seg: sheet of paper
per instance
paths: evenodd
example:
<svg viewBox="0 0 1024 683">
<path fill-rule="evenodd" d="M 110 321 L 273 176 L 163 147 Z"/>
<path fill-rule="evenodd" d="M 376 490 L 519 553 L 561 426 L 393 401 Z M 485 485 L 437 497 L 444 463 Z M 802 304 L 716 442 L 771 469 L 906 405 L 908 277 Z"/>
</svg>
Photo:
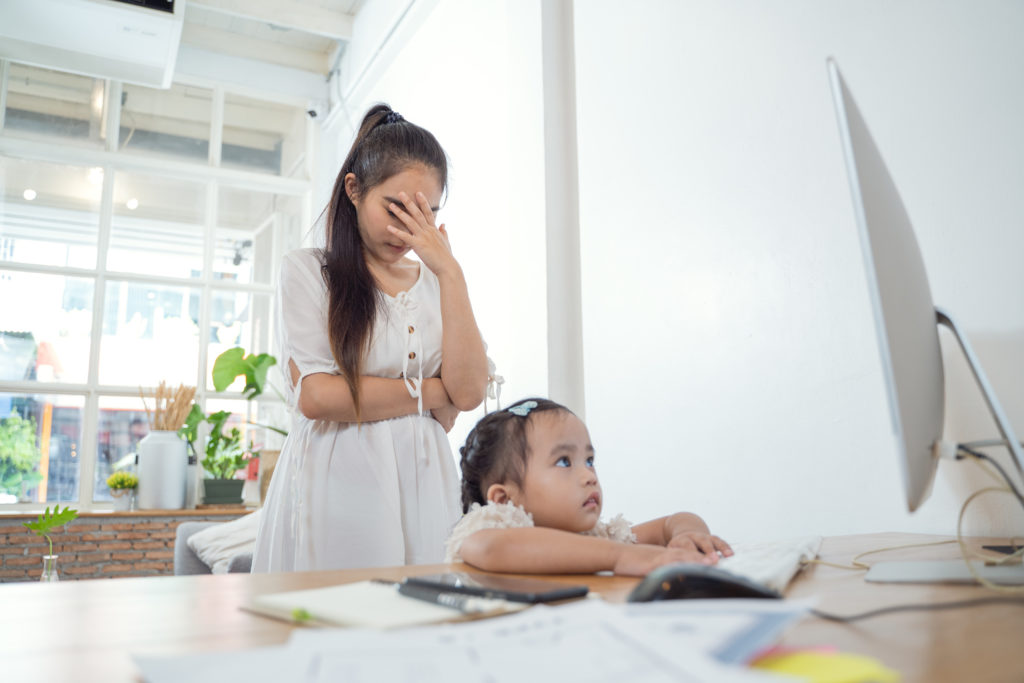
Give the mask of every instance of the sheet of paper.
<svg viewBox="0 0 1024 683">
<path fill-rule="evenodd" d="M 284 645 L 231 652 L 207 652 L 188 655 L 134 655 L 133 658 L 141 673 L 140 679 L 150 683 L 224 683 L 228 681 L 243 681 L 250 683 L 261 681 L 282 681 L 305 680 L 296 674 L 302 665 L 295 662 L 289 654 L 289 648 Z"/>
<path fill-rule="evenodd" d="M 421 658 L 422 672 L 435 669 L 425 661 L 433 655 L 442 671 L 446 662 L 457 661 L 469 681 L 520 682 L 535 678 L 602 681 L 635 680 L 764 681 L 761 673 L 728 664 L 741 659 L 716 660 L 717 650 L 753 652 L 775 640 L 786 626 L 806 611 L 806 606 L 770 601 L 724 601 L 744 603 L 725 610 L 717 601 L 677 601 L 639 605 L 610 605 L 599 600 L 587 600 L 560 606 L 537 606 L 525 612 L 487 620 L 410 629 L 387 634 L 358 631 L 305 630 L 294 633 L 290 644 L 296 653 L 320 657 L 325 671 L 336 677 L 352 676 L 353 660 L 361 660 L 358 667 L 369 666 L 369 660 L 412 648 Z"/>
<path fill-rule="evenodd" d="M 539 605 L 523 611 L 476 621 L 387 630 L 360 628 L 296 629 L 286 646 L 244 651 L 169 658 L 136 657 L 144 679 L 156 683 L 244 680 L 250 682 L 287 680 L 314 683 L 333 681 L 415 681 L 419 683 L 527 683 L 538 680 L 586 680 L 597 683 L 627 680 L 648 683 L 667 681 L 713 681 L 725 683 L 761 683 L 778 680 L 774 675 L 728 663 L 721 653 L 746 651 L 776 640 L 786 625 L 806 612 L 806 604 L 783 601 L 674 601 L 658 603 L 611 605 L 597 598 L 556 606 Z"/>
<path fill-rule="evenodd" d="M 687 600 L 623 605 L 629 618 L 620 622 L 620 627 L 629 629 L 636 637 L 657 647 L 667 649 L 673 644 L 681 642 L 726 664 L 743 664 L 757 653 L 773 644 L 785 629 L 803 616 L 811 606 L 810 602 L 784 601 L 757 599 Z"/>
</svg>

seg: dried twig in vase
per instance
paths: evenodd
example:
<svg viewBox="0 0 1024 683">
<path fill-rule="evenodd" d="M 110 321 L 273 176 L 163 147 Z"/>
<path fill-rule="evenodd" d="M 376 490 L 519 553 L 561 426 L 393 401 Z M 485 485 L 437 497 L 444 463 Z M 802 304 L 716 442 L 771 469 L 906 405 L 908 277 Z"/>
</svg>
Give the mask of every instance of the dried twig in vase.
<svg viewBox="0 0 1024 683">
<path fill-rule="evenodd" d="M 196 387 L 180 385 L 174 390 L 170 389 L 162 380 L 154 393 L 154 407 L 151 413 L 146 403 L 140 387 L 140 395 L 143 399 L 143 403 L 146 410 L 151 430 L 176 431 L 182 427 L 189 412 L 196 392 Z"/>
</svg>

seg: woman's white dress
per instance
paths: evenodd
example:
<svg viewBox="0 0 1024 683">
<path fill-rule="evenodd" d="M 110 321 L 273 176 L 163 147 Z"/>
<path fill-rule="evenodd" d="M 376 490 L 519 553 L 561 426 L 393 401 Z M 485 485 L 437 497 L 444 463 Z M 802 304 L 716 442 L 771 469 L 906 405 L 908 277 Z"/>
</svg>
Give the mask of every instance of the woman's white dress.
<svg viewBox="0 0 1024 683">
<path fill-rule="evenodd" d="M 446 538 L 460 516 L 458 473 L 444 429 L 428 412 L 362 424 L 309 420 L 296 409 L 302 379 L 287 394 L 293 416 L 291 429 L 283 447 L 265 501 L 253 559 L 253 572 L 294 571 L 433 563 L 442 562 Z M 378 312 L 363 369 L 365 375 L 405 379 L 411 395 L 417 395 L 420 380 L 440 375 L 442 334 L 439 282 L 431 271 L 421 263 L 417 283 L 395 297 L 386 296 L 386 311 Z M 276 304 L 278 315 L 278 360 L 287 377 L 290 361 L 297 366 L 301 378 L 314 373 L 340 374 L 330 349 L 327 328 L 327 291 L 321 272 L 320 249 L 303 249 L 288 253 L 282 263 Z"/>
</svg>

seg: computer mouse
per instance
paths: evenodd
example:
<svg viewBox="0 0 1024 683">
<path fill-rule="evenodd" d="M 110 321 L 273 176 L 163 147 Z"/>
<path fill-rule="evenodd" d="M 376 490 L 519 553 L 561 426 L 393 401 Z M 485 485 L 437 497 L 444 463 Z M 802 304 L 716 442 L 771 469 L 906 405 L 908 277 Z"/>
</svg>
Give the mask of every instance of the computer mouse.
<svg viewBox="0 0 1024 683">
<path fill-rule="evenodd" d="M 719 568 L 700 564 L 678 563 L 662 566 L 650 572 L 632 591 L 627 598 L 627 602 L 642 602 L 662 600 L 726 598 L 768 598 L 781 599 L 782 595 L 767 587 L 745 578 Z"/>
</svg>

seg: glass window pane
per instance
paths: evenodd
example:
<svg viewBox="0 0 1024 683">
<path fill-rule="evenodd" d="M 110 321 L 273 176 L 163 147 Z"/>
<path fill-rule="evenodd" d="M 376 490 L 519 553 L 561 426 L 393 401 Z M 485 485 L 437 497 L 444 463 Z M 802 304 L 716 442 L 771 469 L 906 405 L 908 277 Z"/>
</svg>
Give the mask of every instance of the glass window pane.
<svg viewBox="0 0 1024 683">
<path fill-rule="evenodd" d="M 209 367 L 206 376 L 207 390 L 214 390 L 212 379 L 212 368 L 216 359 L 223 351 L 238 346 L 244 347 L 246 354 L 270 352 L 271 295 L 219 290 L 213 290 L 211 297 L 211 308 L 210 315 L 211 327 L 208 350 Z M 244 386 L 244 378 L 239 377 L 226 391 L 241 392 Z"/>
<path fill-rule="evenodd" d="M 114 471 L 123 471 L 136 472 L 134 455 L 139 441 L 150 432 L 146 411 L 140 399 L 129 397 L 99 397 L 99 415 L 97 435 L 97 461 L 94 484 L 94 501 L 107 502 L 113 500 L 105 481 Z"/>
<path fill-rule="evenodd" d="M 128 84 L 123 85 L 123 104 L 121 116 L 120 147 L 123 151 L 163 157 L 206 162 L 208 158 L 212 108 L 212 92 L 206 89 L 175 84 L 170 89 L 162 90 Z"/>
<path fill-rule="evenodd" d="M 103 179 L 103 169 L 62 165 L 0 157 L 0 261 L 89 268 L 96 266 L 99 211 Z"/>
<path fill-rule="evenodd" d="M 81 439 L 84 396 L 52 396 L 0 393 L 0 462 L 0 504 L 23 502 L 53 503 L 60 502 L 76 502 L 78 498 L 80 461 L 79 450 Z"/>
<path fill-rule="evenodd" d="M 22 137 L 54 137 L 66 141 L 70 140 L 88 145 L 101 146 L 106 136 L 105 125 L 105 107 L 106 97 L 104 80 L 14 63 L 10 63 L 4 133 Z"/>
<path fill-rule="evenodd" d="M 162 380 L 173 387 L 182 384 L 194 386 L 197 376 L 199 332 L 198 325 L 200 290 L 188 287 L 117 281 L 107 281 L 100 352 L 99 383 L 107 385 L 156 387 Z"/>
<path fill-rule="evenodd" d="M 223 167 L 299 177 L 306 177 L 302 162 L 305 155 L 306 113 L 302 108 L 263 101 L 225 94 L 223 139 L 221 161 Z"/>
<path fill-rule="evenodd" d="M 0 322 L 0 380 L 33 380 L 49 382 L 86 383 L 88 376 L 94 285 L 93 280 L 62 276 L 5 271 L 0 268 L 0 300 L 4 309 Z"/>
<path fill-rule="evenodd" d="M 115 176 L 114 201 L 110 246 L 107 262 L 107 270 L 193 278 L 202 276 L 205 188 L 203 184 L 135 173 L 119 172 Z"/>
<path fill-rule="evenodd" d="M 298 229 L 302 214 L 302 202 L 299 197 L 280 195 L 221 187 L 218 198 L 218 225 L 216 237 L 214 271 L 220 273 L 231 273 L 234 280 L 247 283 L 273 284 L 276 270 L 274 247 L 274 235 L 280 235 L 282 244 L 297 245 Z"/>
</svg>

